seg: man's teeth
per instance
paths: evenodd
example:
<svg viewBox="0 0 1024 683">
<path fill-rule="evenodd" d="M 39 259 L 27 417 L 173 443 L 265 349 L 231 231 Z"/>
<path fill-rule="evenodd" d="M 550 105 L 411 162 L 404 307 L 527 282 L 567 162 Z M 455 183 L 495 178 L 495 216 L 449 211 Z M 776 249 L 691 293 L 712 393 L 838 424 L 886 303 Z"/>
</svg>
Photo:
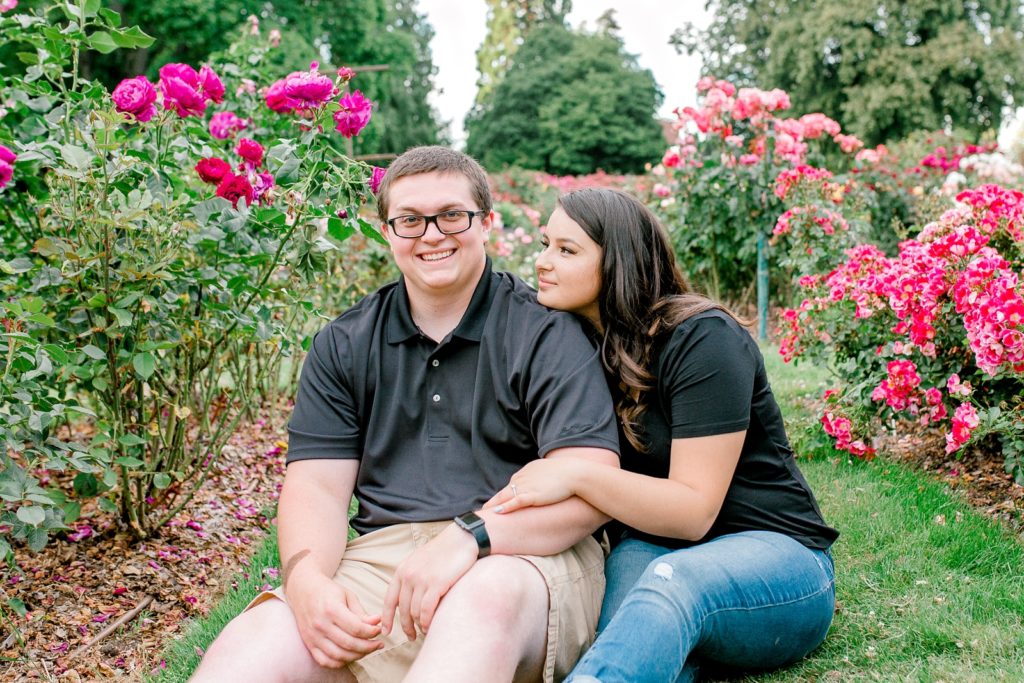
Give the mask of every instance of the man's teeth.
<svg viewBox="0 0 1024 683">
<path fill-rule="evenodd" d="M 448 250 L 448 251 L 423 255 L 422 258 L 428 261 L 435 261 L 440 260 L 449 256 L 454 253 L 454 250 Z"/>
</svg>

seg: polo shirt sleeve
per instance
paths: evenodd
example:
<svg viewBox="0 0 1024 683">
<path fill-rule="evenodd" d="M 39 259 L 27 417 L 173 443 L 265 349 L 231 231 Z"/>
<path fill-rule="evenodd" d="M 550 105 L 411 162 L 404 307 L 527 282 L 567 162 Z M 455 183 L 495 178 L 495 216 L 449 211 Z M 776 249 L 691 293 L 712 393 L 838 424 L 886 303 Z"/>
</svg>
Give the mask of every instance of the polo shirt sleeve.
<svg viewBox="0 0 1024 683">
<path fill-rule="evenodd" d="M 526 392 L 532 431 L 538 444 L 539 454 L 542 458 L 555 449 L 565 447 L 598 447 L 619 453 L 617 424 L 612 401 L 597 351 L 585 336 L 578 323 L 567 314 L 555 314 L 536 339 L 530 358 Z"/>
<path fill-rule="evenodd" d="M 716 435 L 746 430 L 750 424 L 751 403 L 757 363 L 751 352 L 749 334 L 733 321 L 724 317 L 723 313 L 713 312 L 686 320 L 677 327 L 660 357 L 658 384 L 662 398 L 670 410 L 672 439 Z"/>
<path fill-rule="evenodd" d="M 316 334 L 303 365 L 293 413 L 288 425 L 289 443 L 287 462 L 312 459 L 360 459 L 360 422 L 350 383 L 351 375 L 346 362 L 351 359 L 347 337 L 339 333 L 334 325 L 329 325 Z"/>
</svg>

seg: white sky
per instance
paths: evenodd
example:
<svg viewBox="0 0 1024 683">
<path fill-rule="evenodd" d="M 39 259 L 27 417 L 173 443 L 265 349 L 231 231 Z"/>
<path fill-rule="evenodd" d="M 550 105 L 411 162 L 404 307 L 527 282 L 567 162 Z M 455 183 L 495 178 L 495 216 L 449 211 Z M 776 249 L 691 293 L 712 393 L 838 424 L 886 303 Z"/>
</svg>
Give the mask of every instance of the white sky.
<svg viewBox="0 0 1024 683">
<path fill-rule="evenodd" d="M 700 58 L 678 55 L 668 42 L 672 33 L 690 20 L 704 26 L 709 20 L 701 1 L 695 0 L 573 0 L 573 9 L 567 20 L 575 28 L 586 22 L 589 28 L 594 28 L 596 19 L 607 9 L 614 9 L 626 51 L 637 56 L 640 66 L 651 70 L 665 97 L 659 115 L 671 119 L 673 108 L 695 104 L 695 84 L 700 75 Z M 450 122 L 450 132 L 456 147 L 464 144 L 463 118 L 472 106 L 476 93 L 476 52 L 486 32 L 486 3 L 482 0 L 419 0 L 420 11 L 425 14 L 436 32 L 431 47 L 434 63 L 438 68 L 432 102 L 444 120 Z"/>
</svg>

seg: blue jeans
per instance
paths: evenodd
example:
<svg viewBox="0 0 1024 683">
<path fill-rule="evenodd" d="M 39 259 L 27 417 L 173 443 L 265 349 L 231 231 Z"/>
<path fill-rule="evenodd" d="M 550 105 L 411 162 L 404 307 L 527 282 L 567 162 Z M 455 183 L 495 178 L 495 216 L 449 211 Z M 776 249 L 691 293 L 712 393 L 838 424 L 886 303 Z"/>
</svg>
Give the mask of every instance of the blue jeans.
<svg viewBox="0 0 1024 683">
<path fill-rule="evenodd" d="M 629 538 L 613 551 L 606 565 L 607 587 L 598 628 L 600 636 L 570 674 L 567 683 L 601 683 L 682 682 L 696 680 L 701 663 L 746 670 L 777 668 L 802 658 L 823 641 L 834 616 L 834 567 L 828 551 L 811 550 L 786 535 L 765 531 L 750 531 L 723 536 L 697 546 L 676 550 Z"/>
</svg>

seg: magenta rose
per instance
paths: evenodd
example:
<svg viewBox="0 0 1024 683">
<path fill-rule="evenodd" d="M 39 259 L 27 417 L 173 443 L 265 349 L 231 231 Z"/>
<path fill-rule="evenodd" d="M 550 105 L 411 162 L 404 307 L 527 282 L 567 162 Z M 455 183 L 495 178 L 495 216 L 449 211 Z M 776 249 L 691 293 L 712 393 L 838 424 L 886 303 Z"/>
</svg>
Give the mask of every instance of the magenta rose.
<svg viewBox="0 0 1024 683">
<path fill-rule="evenodd" d="M 218 139 L 227 139 L 234 136 L 237 132 L 247 127 L 247 122 L 231 112 L 218 112 L 213 115 L 210 120 L 209 129 L 212 136 Z"/>
<path fill-rule="evenodd" d="M 12 10 L 16 8 L 18 4 L 18 0 L 0 0 L 0 13 Z"/>
<path fill-rule="evenodd" d="M 7 186 L 12 179 L 14 170 L 12 165 L 4 161 L 0 160 L 0 190 Z"/>
<path fill-rule="evenodd" d="M 262 163 L 264 151 L 263 147 L 254 140 L 247 138 L 241 138 L 234 151 L 240 156 L 253 168 L 257 167 Z"/>
<path fill-rule="evenodd" d="M 286 94 L 285 87 L 285 79 L 274 82 L 269 88 L 264 95 L 267 106 L 273 111 L 280 113 L 289 113 L 297 108 L 298 102 Z"/>
<path fill-rule="evenodd" d="M 14 171 L 13 165 L 17 157 L 14 152 L 5 146 L 0 145 L 0 189 L 6 187 L 12 179 Z"/>
<path fill-rule="evenodd" d="M 296 103 L 294 109 L 311 109 L 322 105 L 329 101 L 335 93 L 334 83 L 331 78 L 317 72 L 318 64 L 313 61 L 308 72 L 294 72 L 285 78 L 283 90 L 285 95 L 290 98 Z"/>
<path fill-rule="evenodd" d="M 218 157 L 202 158 L 197 164 L 195 168 L 203 182 L 214 184 L 218 184 L 231 170 L 230 164 L 226 161 Z"/>
<path fill-rule="evenodd" d="M 342 97 L 338 103 L 340 108 L 333 116 L 337 131 L 347 138 L 351 138 L 358 134 L 368 123 L 370 119 L 373 105 L 360 91 L 357 90 Z"/>
<path fill-rule="evenodd" d="M 199 81 L 205 97 L 212 100 L 216 103 L 221 103 L 225 92 L 225 88 L 222 82 L 216 73 L 208 66 L 205 65 L 201 67 L 199 74 Z"/>
<path fill-rule="evenodd" d="M 370 188 L 372 193 L 375 194 L 378 192 L 380 185 L 386 173 L 386 169 L 379 167 L 373 167 L 372 174 L 370 181 Z"/>
<path fill-rule="evenodd" d="M 155 103 L 157 98 L 157 91 L 153 84 L 144 76 L 140 76 L 122 80 L 115 88 L 111 96 L 117 111 L 134 115 L 135 119 L 140 122 L 148 122 L 156 113 Z"/>
<path fill-rule="evenodd" d="M 175 110 L 179 117 L 200 116 L 205 112 L 206 104 L 206 99 L 200 92 L 200 81 L 199 76 L 193 68 L 185 64 L 171 63 L 163 66 L 160 70 L 160 80 L 159 85 L 164 97 L 164 108 L 168 110 Z"/>
<path fill-rule="evenodd" d="M 245 199 L 246 205 L 250 205 L 254 197 L 254 192 L 252 187 L 248 180 L 245 176 L 227 173 L 220 182 L 216 190 L 216 195 L 228 200 L 232 202 L 233 207 L 237 208 L 239 199 Z"/>
<path fill-rule="evenodd" d="M 269 173 L 264 172 L 256 175 L 252 182 L 253 192 L 254 199 L 258 201 L 261 205 L 269 205 L 272 201 L 272 196 L 269 191 L 274 187 L 275 183 L 273 176 Z"/>
</svg>

